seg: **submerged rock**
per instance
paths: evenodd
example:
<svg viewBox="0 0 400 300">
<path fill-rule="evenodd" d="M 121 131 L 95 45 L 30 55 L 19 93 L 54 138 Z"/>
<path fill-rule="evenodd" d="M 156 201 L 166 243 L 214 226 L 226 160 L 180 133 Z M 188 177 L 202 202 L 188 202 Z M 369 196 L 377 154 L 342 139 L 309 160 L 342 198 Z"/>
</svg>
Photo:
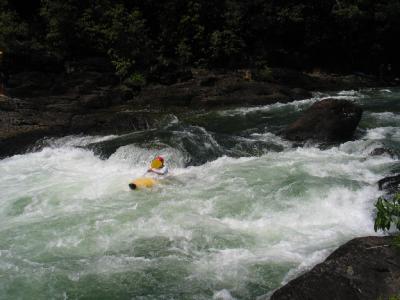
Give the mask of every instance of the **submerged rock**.
<svg viewBox="0 0 400 300">
<path fill-rule="evenodd" d="M 398 296 L 400 289 L 400 247 L 392 245 L 394 237 L 364 237 L 354 239 L 339 248 L 333 253 L 322 263 L 316 266 L 310 271 L 291 281 L 286 285 L 278 290 L 272 295 L 271 300 L 282 300 L 286 299 L 294 300 L 299 299 L 318 300 L 322 299 L 327 300 L 354 300 L 359 299 L 365 300 L 388 299 L 392 296 Z"/>
<path fill-rule="evenodd" d="M 380 148 L 376 148 L 369 154 L 372 156 L 379 156 L 386 155 L 391 157 L 392 158 L 396 158 L 398 156 L 396 152 L 391 149 L 386 148 L 382 147 L 378 147 Z"/>
<path fill-rule="evenodd" d="M 284 135 L 288 140 L 299 141 L 313 140 L 319 142 L 328 142 L 345 141 L 351 139 L 361 118 L 362 110 L 360 107 L 349 101 L 345 100 L 330 99 L 326 99 L 313 104 L 299 119 L 298 119 L 293 123 L 284 131 Z"/>
</svg>

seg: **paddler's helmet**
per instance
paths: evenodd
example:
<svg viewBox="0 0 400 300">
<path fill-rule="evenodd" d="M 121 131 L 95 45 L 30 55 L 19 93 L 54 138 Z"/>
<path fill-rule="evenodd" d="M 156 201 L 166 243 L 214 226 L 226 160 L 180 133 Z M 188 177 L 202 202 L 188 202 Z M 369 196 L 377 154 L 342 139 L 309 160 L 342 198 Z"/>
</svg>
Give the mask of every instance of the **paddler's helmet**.
<svg viewBox="0 0 400 300">
<path fill-rule="evenodd" d="M 151 164 L 151 168 L 157 169 L 161 169 L 164 165 L 164 158 L 160 156 L 157 156 L 156 158 L 152 160 Z"/>
</svg>

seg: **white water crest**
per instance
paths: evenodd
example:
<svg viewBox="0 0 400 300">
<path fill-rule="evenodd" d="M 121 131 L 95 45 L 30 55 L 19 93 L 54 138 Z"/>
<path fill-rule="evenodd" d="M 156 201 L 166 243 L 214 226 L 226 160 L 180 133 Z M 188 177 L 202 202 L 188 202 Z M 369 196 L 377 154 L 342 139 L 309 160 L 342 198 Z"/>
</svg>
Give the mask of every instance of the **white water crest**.
<svg viewBox="0 0 400 300">
<path fill-rule="evenodd" d="M 108 159 L 102 159 L 91 150 L 81 147 L 94 142 L 112 139 L 114 137 L 68 137 L 52 140 L 49 145 L 36 152 L 13 156 L 0 161 L 0 299 L 198 299 L 254 299 L 270 292 L 321 261 L 341 244 L 355 237 L 376 234 L 373 229 L 374 203 L 382 193 L 375 183 L 387 174 L 397 161 L 389 156 L 370 156 L 371 150 L 389 144 L 399 146 L 399 126 L 372 127 L 368 123 L 358 139 L 325 149 L 313 146 L 298 148 L 268 130 L 268 124 L 259 132 L 251 132 L 241 140 L 273 142 L 282 147 L 283 151 L 267 151 L 259 156 L 231 157 L 224 155 L 198 166 L 186 166 L 187 155 L 179 145 L 161 144 L 156 148 L 135 144 L 120 147 Z M 170 176 L 152 189 L 132 191 L 128 188 L 129 181 L 143 175 L 150 160 L 157 155 L 164 155 L 170 167 Z M 227 117 L 233 112 L 247 115 L 257 110 L 272 112 L 271 119 L 286 111 L 295 114 L 311 105 L 315 100 L 222 112 Z M 340 95 L 356 97 L 361 104 L 372 100 L 360 92 L 351 91 Z M 379 112 L 367 112 L 368 119 L 372 122 L 383 115 Z M 220 147 L 213 138 L 213 133 L 208 133 L 215 147 Z"/>
</svg>

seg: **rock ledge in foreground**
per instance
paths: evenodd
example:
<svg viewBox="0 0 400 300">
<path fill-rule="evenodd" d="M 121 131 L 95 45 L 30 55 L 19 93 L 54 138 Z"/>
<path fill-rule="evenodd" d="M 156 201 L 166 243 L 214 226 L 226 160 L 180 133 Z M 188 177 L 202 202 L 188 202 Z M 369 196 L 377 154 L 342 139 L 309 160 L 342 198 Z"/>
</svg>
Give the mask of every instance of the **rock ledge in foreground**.
<svg viewBox="0 0 400 300">
<path fill-rule="evenodd" d="M 367 300 L 388 299 L 392 296 L 400 296 L 400 248 L 393 245 L 393 237 L 365 237 L 353 239 L 339 248 L 334 252 L 322 263 L 316 266 L 310 271 L 291 281 L 286 285 L 279 289 L 272 295 L 271 300 L 302 300 L 306 299 L 311 300 L 318 300 L 322 299 L 327 300 Z"/>
</svg>

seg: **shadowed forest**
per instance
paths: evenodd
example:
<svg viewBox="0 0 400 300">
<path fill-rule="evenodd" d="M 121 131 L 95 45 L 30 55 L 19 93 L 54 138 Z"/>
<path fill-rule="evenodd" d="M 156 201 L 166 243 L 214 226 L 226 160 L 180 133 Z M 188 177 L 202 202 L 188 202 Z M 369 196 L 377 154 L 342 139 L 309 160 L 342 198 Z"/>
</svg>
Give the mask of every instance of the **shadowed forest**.
<svg viewBox="0 0 400 300">
<path fill-rule="evenodd" d="M 400 49 L 396 40 L 400 33 L 400 1 L 347 0 L 305 1 L 290 0 L 280 1 L 265 1 L 257 0 L 245 1 L 225 0 L 181 1 L 177 0 L 159 1 L 95 0 L 91 1 L 71 0 L 34 0 L 30 1 L 14 0 L 0 0 L 0 46 L 6 57 L 4 64 L 10 62 L 7 68 L 51 68 L 64 67 L 64 62 L 91 57 L 102 57 L 112 64 L 117 75 L 123 78 L 131 77 L 135 80 L 157 80 L 159 74 L 172 70 L 180 70 L 191 67 L 218 68 L 222 69 L 284 67 L 306 70 L 323 70 L 329 72 L 359 72 L 378 75 L 382 68 L 394 73 L 398 69 Z"/>
</svg>

